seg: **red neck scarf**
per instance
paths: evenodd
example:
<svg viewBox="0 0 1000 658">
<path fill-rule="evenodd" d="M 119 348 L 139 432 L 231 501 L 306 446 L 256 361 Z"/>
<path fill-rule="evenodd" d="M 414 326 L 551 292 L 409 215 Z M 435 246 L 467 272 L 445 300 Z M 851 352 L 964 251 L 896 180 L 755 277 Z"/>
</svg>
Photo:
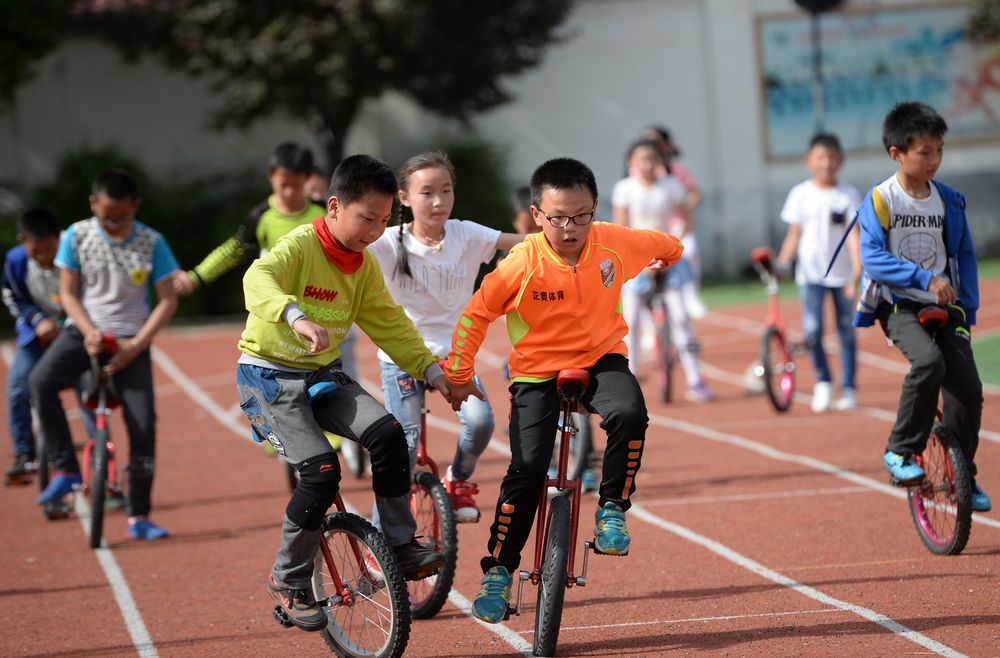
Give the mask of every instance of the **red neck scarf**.
<svg viewBox="0 0 1000 658">
<path fill-rule="evenodd" d="M 351 251 L 341 245 L 330 232 L 325 222 L 325 217 L 318 217 L 312 224 L 315 230 L 326 258 L 334 265 L 346 274 L 352 274 L 360 268 L 363 262 L 363 253 Z"/>
</svg>

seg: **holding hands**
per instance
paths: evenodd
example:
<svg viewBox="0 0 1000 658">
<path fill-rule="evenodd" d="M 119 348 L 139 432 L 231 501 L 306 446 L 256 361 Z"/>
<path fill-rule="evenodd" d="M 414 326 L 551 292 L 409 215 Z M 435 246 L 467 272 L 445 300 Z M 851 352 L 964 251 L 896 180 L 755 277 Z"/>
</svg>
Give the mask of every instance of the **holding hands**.
<svg viewBox="0 0 1000 658">
<path fill-rule="evenodd" d="M 481 400 L 485 400 L 484 394 L 478 388 L 472 379 L 466 383 L 461 385 L 457 385 L 452 382 L 448 381 L 447 384 L 450 388 L 451 394 L 450 402 L 453 410 L 458 411 L 464 401 L 471 396 L 475 396 Z"/>
</svg>

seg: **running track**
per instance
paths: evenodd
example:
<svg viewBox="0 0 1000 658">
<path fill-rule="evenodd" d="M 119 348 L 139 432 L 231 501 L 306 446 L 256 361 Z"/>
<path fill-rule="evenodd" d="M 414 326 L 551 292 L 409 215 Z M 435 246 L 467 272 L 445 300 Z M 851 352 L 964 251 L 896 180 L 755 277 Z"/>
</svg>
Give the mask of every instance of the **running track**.
<svg viewBox="0 0 1000 658">
<path fill-rule="evenodd" d="M 588 587 L 569 590 L 560 639 L 560 656 L 740 655 L 879 656 L 893 655 L 1000 656 L 1000 514 L 980 515 L 962 557 L 933 557 L 918 540 L 901 492 L 887 485 L 880 460 L 905 364 L 875 329 L 859 333 L 861 408 L 857 412 L 813 415 L 802 396 L 787 416 L 774 414 L 761 396 L 745 396 L 740 376 L 755 355 L 763 307 L 744 306 L 715 311 L 699 325 L 709 381 L 719 396 L 713 404 L 660 404 L 646 381 L 651 422 L 635 507 L 628 517 L 634 543 L 630 557 L 591 559 Z M 282 467 L 249 441 L 233 390 L 238 325 L 170 329 L 156 341 L 156 372 L 160 438 L 154 517 L 174 534 L 168 541 L 137 545 L 125 539 L 125 516 L 113 512 L 107 523 L 108 548 L 90 552 L 79 519 L 47 523 L 33 502 L 35 488 L 4 488 L 1 549 L 7 560 L 0 574 L 0 656 L 175 656 L 324 655 L 321 637 L 276 626 L 264 584 L 274 552 L 287 492 Z M 526 585 L 527 613 L 497 627 L 479 624 L 466 615 L 475 592 L 489 523 L 460 526 L 460 565 L 451 601 L 434 620 L 414 622 L 407 656 L 515 656 L 529 653 L 535 589 Z M 508 406 L 498 366 L 508 346 L 502 326 L 493 326 L 479 365 L 498 417 L 498 430 L 477 471 L 483 509 L 492 508 L 506 464 L 504 427 Z M 1000 391 L 987 391 L 979 461 L 981 481 L 1000 504 Z M 452 454 L 457 423 L 440 399 L 431 399 L 430 452 L 442 463 Z M 977 335 L 1000 331 L 1000 292 L 986 284 Z M 370 484 L 345 476 L 343 491 L 350 505 L 370 510 Z M 360 342 L 359 359 L 367 385 L 378 380 L 373 348 Z M 800 357 L 800 391 L 809 391 L 812 372 Z M 787 299 L 782 307 L 792 327 L 798 324 L 797 304 Z M 112 428 L 124 453 L 124 430 L 116 413 Z M 585 500 L 584 534 L 595 501 Z"/>
</svg>

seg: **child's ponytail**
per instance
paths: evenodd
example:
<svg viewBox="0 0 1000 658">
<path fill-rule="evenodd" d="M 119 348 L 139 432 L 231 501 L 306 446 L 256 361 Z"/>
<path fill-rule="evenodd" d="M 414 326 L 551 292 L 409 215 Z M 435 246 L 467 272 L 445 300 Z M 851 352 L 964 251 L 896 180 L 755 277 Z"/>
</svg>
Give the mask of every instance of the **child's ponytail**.
<svg viewBox="0 0 1000 658">
<path fill-rule="evenodd" d="M 404 211 L 405 207 L 401 202 L 398 206 L 398 250 L 396 263 L 393 274 L 393 278 L 401 274 L 411 278 L 413 275 L 408 260 L 408 254 L 404 244 L 404 225 L 407 221 Z M 412 221 L 412 212 L 409 220 Z"/>
</svg>

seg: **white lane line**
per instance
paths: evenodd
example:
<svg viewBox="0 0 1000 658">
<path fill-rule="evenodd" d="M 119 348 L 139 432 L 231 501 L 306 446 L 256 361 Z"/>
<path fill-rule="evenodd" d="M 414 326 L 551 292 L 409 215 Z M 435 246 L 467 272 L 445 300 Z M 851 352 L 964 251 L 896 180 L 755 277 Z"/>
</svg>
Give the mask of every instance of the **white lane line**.
<svg viewBox="0 0 1000 658">
<path fill-rule="evenodd" d="M 823 609 L 748 614 L 689 618 L 682 618 L 667 620 L 655 620 L 594 625 L 574 626 L 561 626 L 561 632 L 583 630 L 618 628 L 675 624 L 700 623 L 775 617 L 836 613 L 843 612 L 835 608 L 821 608 Z M 531 634 L 534 630 L 520 631 L 521 635 Z"/>
<path fill-rule="evenodd" d="M 182 371 L 163 349 L 157 348 L 152 351 L 153 361 L 195 402 L 203 408 L 222 425 L 241 438 L 249 438 L 249 426 L 227 414 L 225 410 L 199 388 L 195 382 Z M 532 646 L 521 638 L 510 628 L 502 624 L 485 624 L 471 615 L 471 602 L 463 596 L 453 587 L 448 598 L 465 614 L 476 621 L 516 650 L 527 656 L 531 654 Z M 458 424 L 440 420 L 432 416 L 428 416 L 428 423 L 450 429 L 456 428 L 461 429 Z M 367 391 L 381 391 L 381 386 L 377 387 L 370 381 L 362 379 L 358 381 Z M 509 455 L 509 450 L 493 438 L 490 445 L 493 449 Z"/>
<path fill-rule="evenodd" d="M 647 507 L 654 506 L 676 506 L 694 504 L 709 504 L 727 502 L 752 501 L 760 500 L 847 494 L 864 493 L 871 493 L 870 489 L 863 487 L 850 487 L 828 488 L 816 489 L 768 492 L 749 494 L 660 499 L 649 500 L 643 499 L 643 505 Z"/>
<path fill-rule="evenodd" d="M 134 646 L 141 658 L 156 658 L 158 653 L 136 604 L 124 575 L 112 553 L 102 541 L 102 546 L 93 551 L 109 584 Z M 89 524 L 90 508 L 83 495 L 75 495 L 75 511 L 85 533 L 89 535 Z M 14 352 L 9 342 L 4 342 L 0 349 L 0 353 L 8 368 L 12 365 Z"/>
<path fill-rule="evenodd" d="M 963 658 L 963 654 L 920 633 L 911 629 L 884 615 L 867 608 L 838 599 L 797 581 L 767 567 L 737 552 L 722 544 L 678 524 L 668 521 L 649 512 L 638 504 L 633 504 L 629 514 L 699 545 L 720 556 L 768 580 L 797 592 L 820 603 L 857 615 L 884 628 L 892 633 L 947 658 Z"/>
</svg>

